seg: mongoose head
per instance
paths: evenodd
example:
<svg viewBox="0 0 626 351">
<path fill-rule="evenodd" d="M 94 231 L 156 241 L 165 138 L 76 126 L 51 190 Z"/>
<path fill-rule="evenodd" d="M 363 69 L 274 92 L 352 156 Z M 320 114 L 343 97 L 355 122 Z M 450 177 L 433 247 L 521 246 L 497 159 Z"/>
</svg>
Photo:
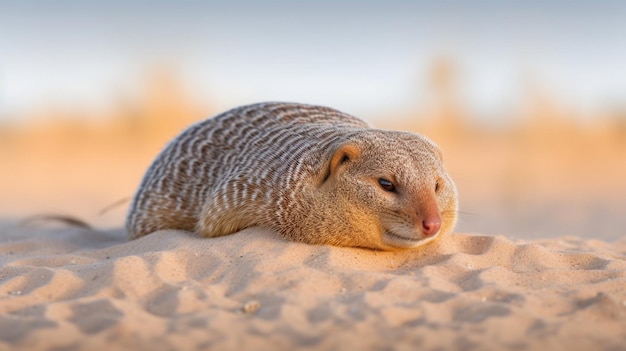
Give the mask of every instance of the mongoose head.
<svg viewBox="0 0 626 351">
<path fill-rule="evenodd" d="M 330 152 L 327 168 L 318 190 L 326 203 L 326 216 L 335 231 L 326 243 L 340 245 L 346 245 L 388 250 L 418 247 L 452 230 L 456 223 L 458 202 L 455 184 L 444 169 L 440 150 L 435 144 L 422 136 L 414 133 L 376 130 L 366 130 L 351 136 Z"/>
</svg>

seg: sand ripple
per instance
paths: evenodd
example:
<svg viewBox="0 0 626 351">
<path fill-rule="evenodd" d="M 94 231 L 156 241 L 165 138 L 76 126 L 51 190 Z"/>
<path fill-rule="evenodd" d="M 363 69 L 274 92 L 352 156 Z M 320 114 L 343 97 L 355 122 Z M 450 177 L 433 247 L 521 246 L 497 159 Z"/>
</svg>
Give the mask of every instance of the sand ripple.
<svg viewBox="0 0 626 351">
<path fill-rule="evenodd" d="M 0 233 L 0 350 L 86 350 L 109 349 L 160 350 L 202 349 L 305 349 L 328 350 L 345 348 L 415 350 L 459 349 L 464 350 L 534 349 L 567 350 L 618 350 L 626 346 L 626 242 L 584 241 L 576 237 L 530 242 L 515 242 L 501 236 L 452 235 L 418 251 L 380 252 L 359 249 L 315 246 L 286 242 L 270 232 L 254 228 L 224 238 L 202 239 L 185 232 L 164 231 L 127 243 L 121 230 L 103 231 L 70 228 L 44 229 L 4 227 Z"/>
</svg>

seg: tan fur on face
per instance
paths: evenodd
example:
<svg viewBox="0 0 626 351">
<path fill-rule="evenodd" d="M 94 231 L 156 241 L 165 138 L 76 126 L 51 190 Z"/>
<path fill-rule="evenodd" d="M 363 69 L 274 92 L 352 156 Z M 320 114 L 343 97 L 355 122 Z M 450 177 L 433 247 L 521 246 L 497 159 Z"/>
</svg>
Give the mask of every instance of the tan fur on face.
<svg viewBox="0 0 626 351">
<path fill-rule="evenodd" d="M 443 168 L 440 149 L 419 134 L 372 129 L 362 120 L 329 108 L 297 104 L 265 103 L 240 107 L 192 126 L 171 142 L 150 167 L 136 195 L 128 215 L 127 226 L 132 239 L 159 229 L 179 229 L 192 230 L 206 237 L 226 235 L 251 226 L 262 226 L 272 228 L 288 239 L 308 243 L 388 249 L 416 247 L 452 230 L 456 221 L 457 201 L 456 187 Z M 433 219 L 441 216 L 441 229 L 435 234 L 425 235 L 421 225 L 426 218 Z M 380 178 L 389 179 L 395 186 L 395 192 L 385 191 L 378 182 Z"/>
<path fill-rule="evenodd" d="M 455 225 L 457 209 L 457 195 L 455 186 L 443 168 L 439 150 L 432 142 L 416 134 L 398 132 L 369 130 L 356 135 L 348 141 L 351 147 L 357 147 L 359 157 L 350 159 L 336 175 L 327 180 L 331 185 L 323 184 L 318 190 L 321 198 L 328 200 L 317 207 L 326 213 L 327 218 L 334 218 L 339 202 L 344 213 L 350 213 L 349 218 L 355 219 L 346 224 L 334 226 L 344 230 L 334 230 L 330 240 L 338 242 L 349 242 L 353 246 L 360 246 L 383 249 L 391 249 L 417 247 L 433 239 L 436 235 L 426 237 L 420 231 L 423 211 L 428 207 L 440 212 L 442 217 L 442 226 L 438 235 L 450 232 Z M 391 179 L 396 186 L 397 193 L 390 193 L 382 189 L 378 182 L 379 178 Z M 405 239 L 386 234 L 390 232 Z M 440 187 L 435 191 L 437 181 Z"/>
</svg>

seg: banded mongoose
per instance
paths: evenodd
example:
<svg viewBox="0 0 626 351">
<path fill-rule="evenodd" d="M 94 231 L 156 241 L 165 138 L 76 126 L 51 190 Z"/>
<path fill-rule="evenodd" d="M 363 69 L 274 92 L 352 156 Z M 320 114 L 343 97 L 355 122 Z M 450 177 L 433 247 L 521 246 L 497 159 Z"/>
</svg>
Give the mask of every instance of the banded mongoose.
<svg viewBox="0 0 626 351">
<path fill-rule="evenodd" d="M 373 129 L 363 120 L 330 108 L 303 104 L 267 102 L 239 107 L 192 125 L 169 143 L 149 167 L 131 204 L 126 223 L 130 238 L 138 238 L 161 229 L 177 229 L 195 232 L 204 237 L 216 237 L 231 234 L 248 227 L 259 226 L 273 229 L 288 240 L 313 244 L 360 247 L 388 250 L 417 247 L 452 230 L 457 218 L 457 193 L 455 185 L 443 167 L 441 153 L 434 143 L 417 133 Z"/>
</svg>

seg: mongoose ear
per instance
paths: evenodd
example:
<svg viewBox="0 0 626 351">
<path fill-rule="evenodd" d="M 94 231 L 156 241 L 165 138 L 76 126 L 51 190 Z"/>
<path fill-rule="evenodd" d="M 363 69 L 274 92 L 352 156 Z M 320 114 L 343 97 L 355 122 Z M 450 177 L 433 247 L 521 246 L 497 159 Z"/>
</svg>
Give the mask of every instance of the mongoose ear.
<svg viewBox="0 0 626 351">
<path fill-rule="evenodd" d="M 337 174 L 339 168 L 344 164 L 350 161 L 357 159 L 361 153 L 360 149 L 356 146 L 351 144 L 347 144 L 340 147 L 335 151 L 331 159 L 329 169 L 329 175 L 333 176 Z"/>
</svg>

